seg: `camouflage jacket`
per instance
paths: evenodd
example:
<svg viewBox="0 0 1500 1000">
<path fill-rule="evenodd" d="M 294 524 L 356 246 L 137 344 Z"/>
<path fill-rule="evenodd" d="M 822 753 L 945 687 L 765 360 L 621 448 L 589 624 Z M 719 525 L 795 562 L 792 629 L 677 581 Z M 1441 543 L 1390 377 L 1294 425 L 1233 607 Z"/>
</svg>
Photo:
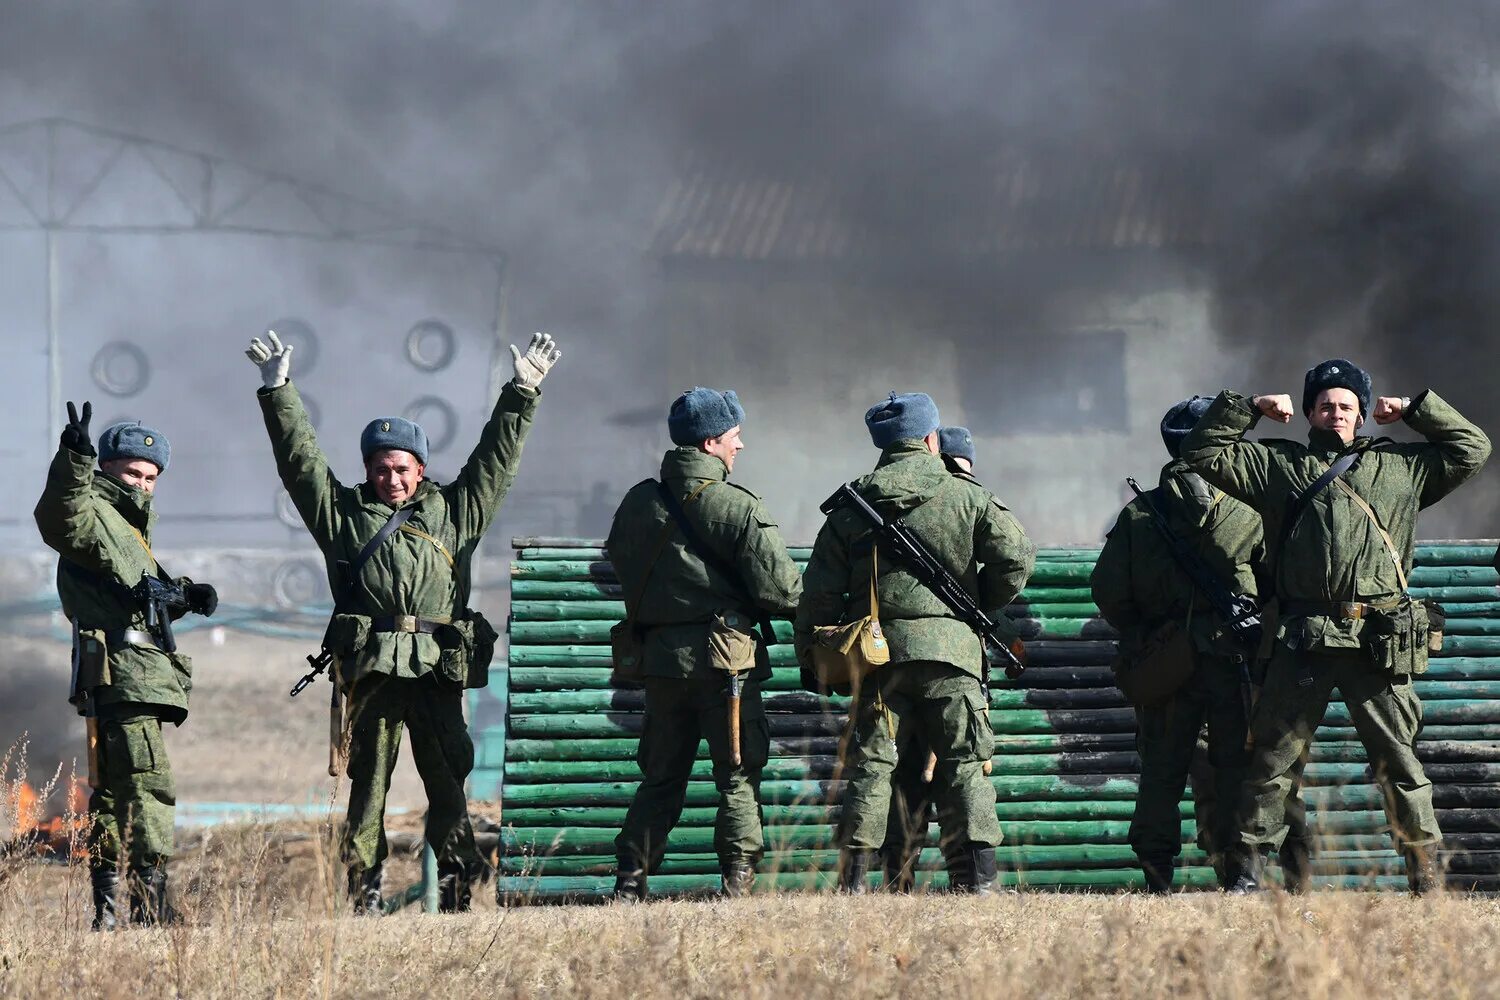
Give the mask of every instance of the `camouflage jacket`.
<svg viewBox="0 0 1500 1000">
<path fill-rule="evenodd" d="M 1229 655 L 1239 651 L 1231 638 L 1222 634 L 1223 618 L 1182 567 L 1139 497 L 1122 509 L 1114 528 L 1110 531 L 1091 576 L 1092 594 L 1102 616 L 1121 633 L 1120 648 L 1127 654 L 1139 649 L 1143 639 L 1168 619 L 1187 625 L 1200 652 Z M 1256 598 L 1261 590 L 1258 575 L 1264 572 L 1265 549 L 1261 518 L 1253 510 L 1209 485 L 1182 461 L 1173 461 L 1161 469 L 1159 488 L 1148 494 L 1173 531 L 1231 592 Z"/>
<path fill-rule="evenodd" d="M 44 542 L 61 555 L 57 575 L 57 587 L 64 613 L 83 630 L 147 629 L 144 610 L 123 591 L 136 586 L 145 574 L 156 575 L 157 563 L 149 548 L 156 517 L 150 494 L 95 469 L 95 458 L 60 447 L 50 466 L 46 486 L 33 514 Z M 153 646 L 129 644 L 109 649 L 107 671 L 88 692 L 97 706 L 134 702 L 152 706 L 163 719 L 178 723 L 186 719 L 191 686 L 191 659 L 180 653 L 168 654 Z M 69 562 L 84 573 L 70 571 Z"/>
<path fill-rule="evenodd" d="M 606 547 L 628 605 L 634 602 L 634 619 L 644 632 L 643 671 L 648 676 L 685 678 L 707 673 L 708 622 L 716 612 L 738 611 L 753 621 L 764 616 L 788 618 L 796 606 L 802 583 L 776 524 L 757 495 L 728 481 L 723 461 L 692 447 L 679 447 L 665 453 L 661 466 L 661 481 L 676 496 L 701 539 L 722 560 L 737 571 L 743 591 L 693 553 L 662 502 L 656 480 L 645 480 L 629 490 L 615 513 Z M 762 642 L 751 679 L 769 677 L 769 660 Z"/>
<path fill-rule="evenodd" d="M 407 504 L 416 506 L 416 513 L 368 559 L 346 600 L 348 612 L 364 616 L 412 615 L 445 622 L 461 613 L 469 603 L 471 558 L 515 478 L 540 393 L 506 383 L 477 444 L 454 481 L 444 486 L 424 478 Z M 368 482 L 346 487 L 331 472 L 294 384 L 289 382 L 275 389 L 260 389 L 258 395 L 280 477 L 326 563 L 331 589 L 339 592 L 337 562 L 353 560 L 396 510 L 376 497 Z M 432 634 L 401 632 L 371 632 L 358 649 L 340 660 L 340 668 L 347 683 L 372 672 L 410 678 L 426 675 L 438 665 L 441 650 Z"/>
<path fill-rule="evenodd" d="M 882 516 L 902 519 L 985 610 L 998 611 L 1010 603 L 1024 586 L 1034 566 L 1035 550 L 1017 521 L 996 497 L 970 477 L 954 475 L 919 441 L 901 441 L 883 452 L 874 472 L 856 481 L 854 487 Z M 940 661 L 979 677 L 984 664 L 980 639 L 892 555 L 880 551 L 877 583 L 880 623 L 890 647 L 892 666 L 911 661 Z M 829 517 L 819 533 L 803 579 L 803 593 L 796 617 L 796 640 L 803 663 L 810 665 L 808 649 L 814 627 L 853 621 L 870 613 L 868 587 L 874 552 L 867 523 L 856 513 L 841 509 Z"/>
<path fill-rule="evenodd" d="M 1342 480 L 1369 505 L 1394 542 L 1405 574 L 1410 571 L 1418 511 L 1438 501 L 1478 472 L 1490 454 L 1489 439 L 1432 390 L 1415 398 L 1403 418 L 1428 440 L 1424 443 L 1398 443 L 1386 438 L 1359 437 L 1346 447 L 1334 432 L 1310 429 L 1307 445 L 1288 440 L 1246 441 L 1243 437 L 1261 418 L 1246 398 L 1228 391 L 1221 393 L 1184 442 L 1181 455 L 1204 479 L 1257 510 L 1263 518 L 1275 596 L 1284 608 L 1290 602 L 1383 601 L 1400 594 L 1398 573 L 1377 528 L 1343 490 L 1332 484 L 1318 492 L 1289 531 L 1285 521 L 1292 491 L 1305 489 L 1347 450 L 1360 456 Z M 1327 634 L 1329 646 L 1358 645 L 1357 622 L 1344 624 L 1322 615 L 1301 616 L 1313 634 Z M 1331 634 L 1342 629 L 1349 633 L 1340 640 Z"/>
</svg>

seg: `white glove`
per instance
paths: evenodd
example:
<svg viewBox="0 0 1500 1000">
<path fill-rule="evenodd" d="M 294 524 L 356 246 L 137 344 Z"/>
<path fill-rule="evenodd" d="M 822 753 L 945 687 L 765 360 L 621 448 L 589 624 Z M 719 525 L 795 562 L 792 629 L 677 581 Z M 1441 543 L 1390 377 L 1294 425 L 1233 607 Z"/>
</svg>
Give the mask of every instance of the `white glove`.
<svg viewBox="0 0 1500 1000">
<path fill-rule="evenodd" d="M 519 387 L 536 389 L 549 370 L 559 359 L 561 354 L 550 335 L 538 332 L 534 334 L 524 356 L 514 344 L 510 346 L 515 370 L 514 383 Z"/>
<path fill-rule="evenodd" d="M 293 345 L 283 345 L 274 331 L 268 331 L 269 347 L 258 338 L 253 338 L 245 354 L 260 370 L 264 386 L 271 389 L 277 388 L 287 383 L 291 356 L 294 349 Z"/>
</svg>

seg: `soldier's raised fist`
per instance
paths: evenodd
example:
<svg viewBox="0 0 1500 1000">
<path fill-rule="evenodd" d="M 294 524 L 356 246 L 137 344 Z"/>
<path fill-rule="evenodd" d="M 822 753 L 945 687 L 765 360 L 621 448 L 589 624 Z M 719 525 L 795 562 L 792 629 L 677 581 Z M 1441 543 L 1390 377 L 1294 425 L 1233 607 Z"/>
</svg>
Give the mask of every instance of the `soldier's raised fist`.
<svg viewBox="0 0 1500 1000">
<path fill-rule="evenodd" d="M 1376 423 L 1383 425 L 1395 422 L 1403 417 L 1410 401 L 1402 397 L 1380 397 L 1376 402 L 1373 411 L 1373 416 Z"/>
<path fill-rule="evenodd" d="M 1283 423 L 1289 423 L 1295 413 L 1290 395 L 1286 394 L 1277 394 L 1273 395 L 1257 395 L 1252 398 L 1252 403 L 1263 415 Z"/>
<path fill-rule="evenodd" d="M 285 384 L 288 379 L 290 360 L 294 347 L 290 345 L 283 345 L 274 331 L 268 331 L 269 346 L 261 341 L 258 337 L 253 338 L 245 354 L 260 370 L 264 386 L 273 389 Z"/>
</svg>

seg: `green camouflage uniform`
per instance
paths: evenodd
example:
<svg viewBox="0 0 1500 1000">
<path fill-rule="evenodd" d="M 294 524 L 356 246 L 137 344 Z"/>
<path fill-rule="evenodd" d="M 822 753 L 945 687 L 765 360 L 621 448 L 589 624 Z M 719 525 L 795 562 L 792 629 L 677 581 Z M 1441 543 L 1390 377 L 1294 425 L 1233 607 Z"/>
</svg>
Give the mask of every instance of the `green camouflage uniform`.
<svg viewBox="0 0 1500 1000">
<path fill-rule="evenodd" d="M 523 446 L 541 392 L 506 383 L 476 447 L 453 482 L 443 486 L 424 478 L 407 504 L 416 506 L 416 513 L 367 560 L 330 636 L 348 701 L 350 795 L 344 856 L 354 870 L 376 870 L 388 855 L 383 819 L 385 800 L 403 728 L 410 730 L 414 759 L 429 799 L 425 836 L 443 865 L 459 867 L 471 878 L 484 870 L 468 817 L 464 783 L 474 761 L 474 748 L 463 719 L 462 694 L 477 645 L 482 661 L 486 627 L 468 621 L 471 559 L 516 476 Z M 339 590 L 336 562 L 353 560 L 396 510 L 378 499 L 368 483 L 345 487 L 332 474 L 295 387 L 290 382 L 258 394 L 281 479 L 327 564 L 332 588 Z M 463 644 L 455 649 L 427 632 L 379 631 L 371 622 L 390 616 L 410 616 L 463 627 Z"/>
<path fill-rule="evenodd" d="M 34 512 L 43 540 L 61 556 L 56 583 L 64 612 L 79 628 L 80 687 L 98 718 L 96 785 L 89 801 L 91 863 L 112 868 L 123 861 L 136 870 L 162 865 L 172 856 L 175 797 L 173 777 L 162 735 L 162 722 L 181 724 L 187 716 L 192 667 L 189 657 L 106 633 L 146 629 L 144 610 L 124 592 L 158 570 L 149 548 L 155 516 L 150 495 L 94 468 L 96 458 L 60 447 L 49 469 L 47 484 Z"/>
<path fill-rule="evenodd" d="M 743 686 L 741 709 L 741 766 L 732 765 L 727 709 L 728 675 L 707 665 L 708 622 L 715 613 L 734 612 L 753 622 L 765 616 L 790 617 L 802 585 L 776 524 L 757 495 L 728 481 L 724 462 L 693 447 L 677 447 L 664 454 L 660 479 L 677 498 L 701 538 L 721 560 L 737 570 L 743 592 L 692 552 L 660 499 L 656 480 L 646 480 L 628 491 L 615 514 L 606 546 L 627 600 L 636 600 L 634 620 L 643 633 L 642 671 L 645 676 L 645 724 L 636 758 L 643 775 L 615 844 L 621 873 L 656 870 L 665 854 L 666 838 L 680 817 L 700 737 L 707 741 L 718 798 L 714 843 L 722 866 L 753 865 L 764 849 L 759 797 L 761 774 L 769 755 L 769 735 L 758 684 L 771 675 L 764 641 L 757 643 L 756 665 Z"/>
<path fill-rule="evenodd" d="M 938 757 L 933 785 L 944 846 L 996 845 L 1001 841 L 993 787 L 981 769 L 993 753 L 994 741 L 980 679 L 986 666 L 979 638 L 893 556 L 881 552 L 878 581 L 879 616 L 892 659 L 858 693 L 838 838 L 841 846 L 858 851 L 877 850 L 886 839 L 894 770 L 903 755 L 914 760 L 910 744 L 921 733 Z M 1017 596 L 1034 566 L 1035 550 L 1017 521 L 993 495 L 973 481 L 953 476 L 920 440 L 906 440 L 885 449 L 873 473 L 855 482 L 855 487 L 883 516 L 901 517 L 983 608 L 998 611 Z M 848 622 L 870 613 L 868 587 L 872 564 L 869 527 L 855 512 L 840 509 L 821 528 L 803 580 L 804 588 L 796 619 L 796 641 L 805 665 L 811 666 L 809 649 L 813 627 Z"/>
<path fill-rule="evenodd" d="M 1222 392 L 1183 443 L 1182 457 L 1207 480 L 1260 512 L 1268 539 L 1286 538 L 1279 553 L 1271 546 L 1275 594 L 1280 611 L 1264 685 L 1252 722 L 1255 749 L 1241 803 L 1242 821 L 1234 858 L 1242 866 L 1281 843 L 1283 806 L 1287 791 L 1299 780 L 1306 751 L 1336 686 L 1344 699 L 1384 795 L 1397 848 L 1427 849 L 1441 841 L 1429 783 L 1414 750 L 1423 711 L 1408 673 L 1389 669 L 1380 660 L 1379 615 L 1346 618 L 1335 602 L 1388 603 L 1401 596 L 1400 577 L 1377 528 L 1345 492 L 1333 483 L 1319 492 L 1288 532 L 1284 523 L 1290 493 L 1307 487 L 1347 450 L 1360 456 L 1342 480 L 1371 507 L 1397 548 L 1405 573 L 1410 570 L 1417 515 L 1477 473 L 1491 452 L 1486 436 L 1431 390 L 1419 395 L 1403 415 L 1406 422 L 1428 440 L 1422 444 L 1360 437 L 1346 447 L 1334 432 L 1312 428 L 1306 445 L 1286 440 L 1247 441 L 1243 438 L 1261 416 L 1244 396 Z"/>
<path fill-rule="evenodd" d="M 1170 620 L 1189 627 L 1199 658 L 1198 670 L 1186 685 L 1164 704 L 1137 707 L 1137 747 L 1142 762 L 1139 788 L 1129 841 L 1143 864 L 1169 877 L 1181 847 L 1180 803 L 1204 723 L 1208 725 L 1208 757 L 1212 770 L 1214 808 L 1201 838 L 1210 854 L 1220 854 L 1236 833 L 1235 811 L 1249 753 L 1246 748 L 1251 661 L 1257 650 L 1242 648 L 1223 628 L 1223 618 L 1184 571 L 1139 498 L 1124 507 L 1101 552 L 1091 577 L 1092 594 L 1102 616 L 1120 632 L 1120 652 L 1125 661 L 1137 656 L 1149 634 Z M 1152 499 L 1173 530 L 1230 591 L 1257 598 L 1265 556 L 1261 519 L 1254 511 L 1207 484 L 1179 460 L 1165 465 Z"/>
</svg>

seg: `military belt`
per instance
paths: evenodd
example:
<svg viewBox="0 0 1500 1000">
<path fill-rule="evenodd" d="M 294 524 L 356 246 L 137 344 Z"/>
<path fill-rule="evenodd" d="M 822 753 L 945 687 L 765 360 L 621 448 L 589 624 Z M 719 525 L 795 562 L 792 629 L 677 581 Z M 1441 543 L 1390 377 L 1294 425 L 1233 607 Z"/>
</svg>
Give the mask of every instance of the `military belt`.
<svg viewBox="0 0 1500 1000">
<path fill-rule="evenodd" d="M 412 615 L 389 615 L 372 618 L 371 630 L 375 632 L 388 633 L 431 634 L 442 625 L 448 624 L 448 620 L 428 619 Z"/>
<path fill-rule="evenodd" d="M 1322 616 L 1342 620 L 1360 620 L 1373 614 L 1387 613 L 1399 607 L 1401 602 L 1399 598 L 1388 601 L 1374 602 L 1315 602 L 1289 601 L 1281 604 L 1281 614 L 1286 617 Z"/>
<path fill-rule="evenodd" d="M 107 649 L 114 650 L 129 646 L 139 646 L 160 649 L 159 645 L 155 637 L 148 631 L 130 628 L 104 630 L 104 634 Z"/>
</svg>

